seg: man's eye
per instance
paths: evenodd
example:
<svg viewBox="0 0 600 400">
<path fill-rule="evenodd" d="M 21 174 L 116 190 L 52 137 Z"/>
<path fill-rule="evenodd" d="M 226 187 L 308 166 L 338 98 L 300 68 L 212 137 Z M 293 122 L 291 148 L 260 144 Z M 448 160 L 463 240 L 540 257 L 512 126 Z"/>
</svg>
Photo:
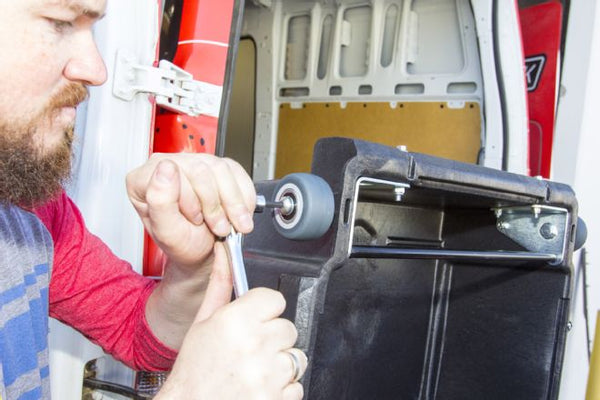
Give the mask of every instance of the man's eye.
<svg viewBox="0 0 600 400">
<path fill-rule="evenodd" d="M 71 21 L 67 21 L 49 18 L 48 21 L 53 25 L 54 29 L 58 32 L 63 32 L 73 26 L 73 24 Z"/>
</svg>

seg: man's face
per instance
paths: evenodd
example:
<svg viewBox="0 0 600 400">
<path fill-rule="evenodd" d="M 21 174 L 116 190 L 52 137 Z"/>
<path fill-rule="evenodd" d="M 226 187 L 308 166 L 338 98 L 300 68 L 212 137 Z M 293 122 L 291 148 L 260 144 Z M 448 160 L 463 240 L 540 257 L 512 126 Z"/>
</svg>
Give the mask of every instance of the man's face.
<svg viewBox="0 0 600 400">
<path fill-rule="evenodd" d="M 2 59 L 0 66 L 0 176 L 0 201 L 28 205 L 38 202 L 55 193 L 60 187 L 60 182 L 68 176 L 70 162 L 65 162 L 65 157 L 70 160 L 73 125 L 75 120 L 75 107 L 86 98 L 87 86 L 102 84 L 106 79 L 106 70 L 92 37 L 92 26 L 105 13 L 105 0 L 0 0 L 0 52 Z"/>
</svg>

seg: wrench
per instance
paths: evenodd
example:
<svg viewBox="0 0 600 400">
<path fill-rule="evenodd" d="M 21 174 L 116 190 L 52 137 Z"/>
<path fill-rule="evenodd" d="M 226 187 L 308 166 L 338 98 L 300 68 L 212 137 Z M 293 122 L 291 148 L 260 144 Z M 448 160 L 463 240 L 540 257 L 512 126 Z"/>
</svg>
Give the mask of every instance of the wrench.
<svg viewBox="0 0 600 400">
<path fill-rule="evenodd" d="M 236 298 L 241 296 L 248 291 L 248 285 L 242 251 L 242 244 L 243 234 L 237 232 L 232 225 L 231 229 L 231 233 L 226 236 L 224 240 L 232 275 L 234 291 Z"/>
<path fill-rule="evenodd" d="M 237 232 L 232 225 L 231 232 L 224 239 L 231 270 L 233 281 L 234 291 L 236 298 L 241 296 L 248 291 L 248 283 L 244 263 L 242 249 L 242 244 L 243 234 Z M 258 194 L 256 212 L 261 212 L 266 208 L 280 209 L 283 215 L 287 215 L 293 212 L 295 205 L 292 199 L 287 197 L 280 202 L 267 202 L 264 196 Z"/>
</svg>

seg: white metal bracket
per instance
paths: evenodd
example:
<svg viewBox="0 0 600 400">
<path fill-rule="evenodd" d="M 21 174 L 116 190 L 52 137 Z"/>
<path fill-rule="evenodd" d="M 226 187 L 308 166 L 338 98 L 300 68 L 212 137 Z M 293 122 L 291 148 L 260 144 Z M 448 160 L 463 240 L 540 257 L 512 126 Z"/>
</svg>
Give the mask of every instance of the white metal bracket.
<svg viewBox="0 0 600 400">
<path fill-rule="evenodd" d="M 134 56 L 121 50 L 117 52 L 113 88 L 113 94 L 120 99 L 131 102 L 138 93 L 147 93 L 155 96 L 157 104 L 172 111 L 192 116 L 205 115 L 219 117 L 222 93 L 222 86 L 194 80 L 192 74 L 166 60 L 161 60 L 158 67 L 140 65 Z"/>
<path fill-rule="evenodd" d="M 569 211 L 563 208 L 536 204 L 528 206 L 502 207 L 493 209 L 497 219 L 497 229 L 502 233 L 527 249 L 534 252 L 555 254 L 557 259 L 552 264 L 559 264 L 565 259 L 568 246 L 569 224 Z"/>
</svg>

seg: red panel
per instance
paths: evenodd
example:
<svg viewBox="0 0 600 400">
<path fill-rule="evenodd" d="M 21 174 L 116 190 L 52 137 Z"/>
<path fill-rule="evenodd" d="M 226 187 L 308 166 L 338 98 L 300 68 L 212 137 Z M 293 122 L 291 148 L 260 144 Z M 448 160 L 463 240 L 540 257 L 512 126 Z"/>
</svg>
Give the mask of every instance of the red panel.
<svg viewBox="0 0 600 400">
<path fill-rule="evenodd" d="M 560 48 L 562 20 L 562 5 L 558 0 L 554 0 L 521 9 L 520 14 L 523 44 L 526 62 L 525 70 L 527 78 L 530 126 L 529 149 L 530 174 L 533 176 L 540 175 L 548 179 L 550 172 L 555 119 L 557 76 L 557 66 Z"/>
<path fill-rule="evenodd" d="M 195 0 L 191 1 L 185 0 L 183 7 L 183 15 L 186 21 L 182 25 L 180 31 L 180 41 L 200 39 L 210 40 L 228 44 L 230 32 L 233 7 L 233 1 Z"/>
<path fill-rule="evenodd" d="M 216 137 L 214 134 L 217 128 L 218 119 L 204 116 L 194 117 L 167 112 L 161 115 L 162 111 L 159 111 L 159 117 L 157 115 L 154 138 L 154 146 L 155 152 L 170 153 L 182 152 L 205 153 L 209 153 L 214 154 L 216 143 Z"/>
<path fill-rule="evenodd" d="M 189 72 L 193 73 L 194 79 L 218 85 L 223 85 L 224 79 L 224 74 L 225 62 L 227 55 L 227 47 L 205 44 L 182 44 L 178 49 L 173 63 L 179 66 L 185 65 L 185 69 Z M 218 60 L 222 60 L 222 66 L 221 64 Z"/>
<path fill-rule="evenodd" d="M 194 75 L 194 79 L 222 86 L 224 82 L 234 0 L 184 0 L 178 47 L 173 62 Z M 203 116 L 193 117 L 177 114 L 166 110 L 158 109 L 155 119 L 155 132 L 153 144 L 153 152 L 171 153 L 184 152 L 215 153 L 218 118 Z M 154 242 L 147 235 L 145 246 L 144 275 L 161 277 L 166 259 Z"/>
</svg>

